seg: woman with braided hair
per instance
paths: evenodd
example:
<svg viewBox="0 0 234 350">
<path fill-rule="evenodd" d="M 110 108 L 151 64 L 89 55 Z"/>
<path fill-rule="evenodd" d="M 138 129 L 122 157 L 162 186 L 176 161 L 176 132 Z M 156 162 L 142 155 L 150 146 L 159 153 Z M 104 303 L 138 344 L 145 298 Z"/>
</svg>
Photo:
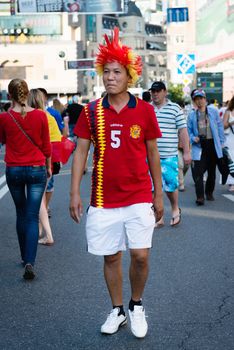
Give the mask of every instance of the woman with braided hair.
<svg viewBox="0 0 234 350">
<path fill-rule="evenodd" d="M 6 112 L 0 114 L 0 141 L 6 145 L 6 153 L 5 157 L 6 167 L 6 180 L 16 208 L 16 226 L 22 262 L 25 269 L 23 277 L 27 280 L 31 280 L 35 277 L 34 266 L 36 256 L 39 231 L 39 213 L 42 197 L 45 189 L 47 178 L 51 176 L 51 147 L 47 116 L 43 111 L 30 107 L 27 102 L 29 91 L 27 84 L 24 80 L 18 79 L 14 79 L 9 83 L 8 92 L 12 102 L 12 108 Z"/>
</svg>

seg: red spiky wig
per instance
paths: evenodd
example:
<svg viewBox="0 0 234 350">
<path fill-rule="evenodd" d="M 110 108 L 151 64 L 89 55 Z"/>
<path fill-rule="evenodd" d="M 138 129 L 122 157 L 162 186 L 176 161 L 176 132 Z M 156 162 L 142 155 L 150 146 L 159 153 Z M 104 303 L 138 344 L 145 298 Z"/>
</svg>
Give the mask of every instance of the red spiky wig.
<svg viewBox="0 0 234 350">
<path fill-rule="evenodd" d="M 118 62 L 126 68 L 131 78 L 132 78 L 131 85 L 134 85 L 137 81 L 142 72 L 142 61 L 140 56 L 135 54 L 131 48 L 127 46 L 121 44 L 119 40 L 119 29 L 116 27 L 113 29 L 111 41 L 105 33 L 104 37 L 107 45 L 99 44 L 99 52 L 96 57 L 95 66 L 98 74 L 101 75 L 103 74 L 104 64 L 109 63 L 116 61 Z"/>
</svg>

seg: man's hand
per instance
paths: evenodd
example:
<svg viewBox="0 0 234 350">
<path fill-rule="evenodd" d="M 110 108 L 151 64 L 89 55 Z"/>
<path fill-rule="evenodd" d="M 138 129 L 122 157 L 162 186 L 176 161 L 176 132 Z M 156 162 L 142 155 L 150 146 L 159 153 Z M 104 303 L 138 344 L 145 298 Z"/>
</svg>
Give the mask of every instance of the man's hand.
<svg viewBox="0 0 234 350">
<path fill-rule="evenodd" d="M 183 154 L 183 158 L 185 165 L 189 165 L 191 162 L 191 153 L 189 152 L 186 153 L 185 151 Z"/>
<path fill-rule="evenodd" d="M 156 222 L 157 222 L 163 217 L 164 211 L 163 196 L 159 196 L 156 198 L 154 198 L 153 202 L 153 206 L 154 206 Z"/>
<path fill-rule="evenodd" d="M 75 222 L 80 223 L 82 215 L 83 215 L 83 207 L 82 202 L 80 196 L 81 195 L 75 194 L 71 194 L 70 204 L 69 208 L 71 217 Z"/>
</svg>

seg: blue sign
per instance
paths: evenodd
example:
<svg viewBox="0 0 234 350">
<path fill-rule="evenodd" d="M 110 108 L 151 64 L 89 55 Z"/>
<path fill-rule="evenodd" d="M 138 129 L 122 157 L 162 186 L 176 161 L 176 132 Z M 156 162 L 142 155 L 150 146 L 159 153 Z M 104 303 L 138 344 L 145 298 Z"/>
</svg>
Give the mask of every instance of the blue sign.
<svg viewBox="0 0 234 350">
<path fill-rule="evenodd" d="M 177 60 L 177 73 L 180 74 L 191 74 L 195 73 L 195 54 L 177 54 L 176 58 Z"/>
<path fill-rule="evenodd" d="M 167 11 L 167 21 L 168 23 L 175 22 L 185 22 L 189 21 L 189 14 L 188 7 L 180 7 L 176 8 L 168 8 Z"/>
</svg>

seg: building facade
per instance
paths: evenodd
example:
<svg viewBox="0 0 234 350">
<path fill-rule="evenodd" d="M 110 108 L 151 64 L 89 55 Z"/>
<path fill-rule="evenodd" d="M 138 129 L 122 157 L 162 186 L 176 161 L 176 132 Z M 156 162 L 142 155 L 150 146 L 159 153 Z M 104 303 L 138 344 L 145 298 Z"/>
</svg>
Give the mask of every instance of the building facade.
<svg viewBox="0 0 234 350">
<path fill-rule="evenodd" d="M 233 46 L 234 38 L 234 0 L 200 0 L 196 2 L 196 37 L 197 59 L 197 72 L 202 73 L 222 73 L 223 79 L 222 90 L 223 101 L 228 101 L 234 94 L 234 50 Z M 218 88 L 212 80 L 208 86 L 203 85 L 204 89 L 208 89 L 215 92 Z M 222 101 L 217 101 L 221 103 Z"/>
<path fill-rule="evenodd" d="M 144 65 L 142 77 L 137 86 L 138 90 L 147 89 L 154 80 L 168 80 L 166 49 L 166 37 L 163 25 L 146 22 L 140 10 L 133 1 L 128 1 L 126 6 L 127 12 L 123 14 L 116 14 L 106 15 L 102 14 L 92 15 L 83 15 L 63 13 L 54 13 L 10 15 L 8 11 L 0 12 L 0 49 L 1 53 L 0 72 L 0 90 L 6 91 L 10 80 L 17 77 L 25 79 L 28 83 L 30 88 L 43 87 L 51 94 L 72 94 L 78 92 L 90 99 L 98 97 L 103 89 L 102 82 L 96 74 L 94 69 L 81 71 L 74 69 L 67 69 L 67 61 L 94 57 L 97 51 L 98 43 L 103 41 L 103 34 L 110 34 L 115 25 L 120 28 L 120 36 L 123 43 L 132 47 L 142 58 Z"/>
<path fill-rule="evenodd" d="M 142 91 L 148 89 L 155 80 L 160 80 L 167 81 L 169 77 L 169 74 L 167 66 L 167 47 L 165 30 L 163 25 L 150 22 L 151 17 L 148 17 L 148 22 L 142 14 L 141 10 L 137 7 L 135 2 L 131 1 L 128 4 L 127 12 L 125 14 L 111 15 L 104 15 L 86 16 L 86 31 L 84 40 L 86 43 L 86 53 L 87 57 L 93 57 L 97 49 L 98 42 L 102 42 L 104 34 L 111 35 L 111 31 L 116 25 L 120 31 L 120 36 L 122 43 L 133 48 L 135 52 L 142 57 L 143 65 L 143 72 L 142 76 L 133 92 L 141 95 Z M 100 79 L 96 76 L 95 72 L 88 72 L 85 79 L 87 88 L 87 93 L 89 94 L 93 91 L 95 95 L 100 95 L 104 88 Z M 155 12 L 156 10 L 156 0 L 155 2 Z"/>
<path fill-rule="evenodd" d="M 0 59 L 0 90 L 6 90 L 10 80 L 17 77 L 27 80 L 30 88 L 43 87 L 51 94 L 59 94 L 76 93 L 79 88 L 79 77 L 77 71 L 66 69 L 66 60 L 73 60 L 83 56 L 82 44 L 80 40 L 81 35 L 82 17 L 78 18 L 66 13 L 38 14 L 28 14 L 11 16 L 9 13 L 0 14 L 0 50 L 1 54 Z"/>
</svg>

